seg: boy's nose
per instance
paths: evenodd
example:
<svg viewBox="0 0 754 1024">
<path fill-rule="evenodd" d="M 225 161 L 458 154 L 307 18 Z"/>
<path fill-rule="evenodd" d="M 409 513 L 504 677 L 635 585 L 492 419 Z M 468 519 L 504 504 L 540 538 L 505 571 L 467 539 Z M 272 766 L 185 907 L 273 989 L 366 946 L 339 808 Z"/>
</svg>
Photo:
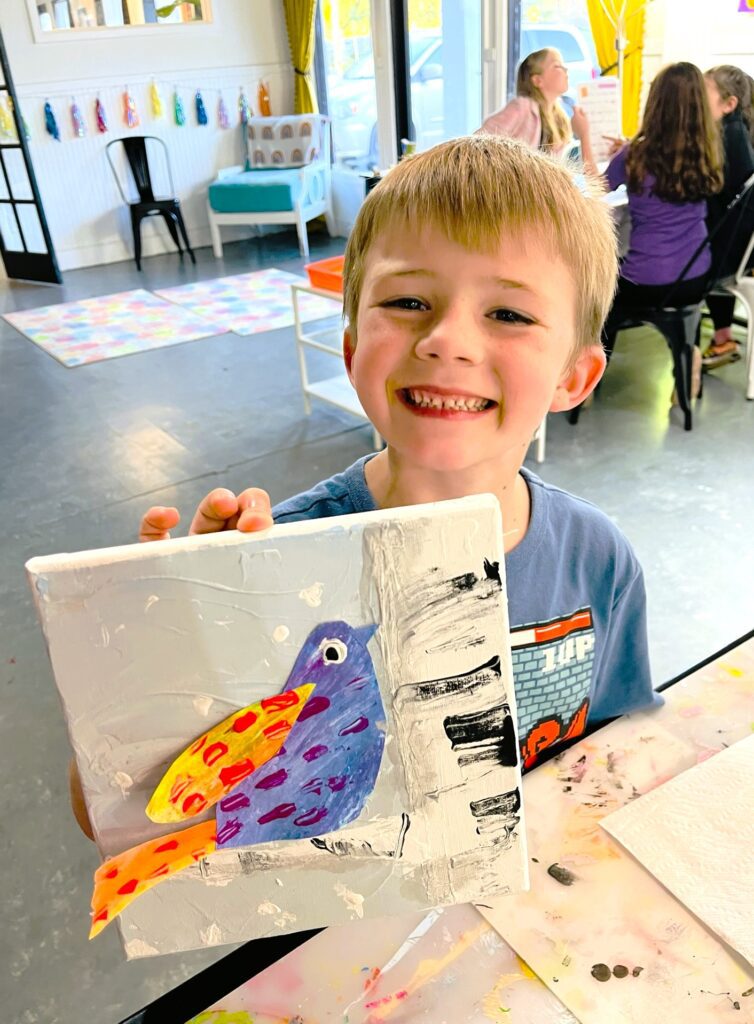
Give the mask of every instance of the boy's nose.
<svg viewBox="0 0 754 1024">
<path fill-rule="evenodd" d="M 483 341 L 479 334 L 479 328 L 463 316 L 438 318 L 431 328 L 415 345 L 415 354 L 419 359 L 467 363 L 472 365 L 480 362 L 483 357 Z"/>
</svg>

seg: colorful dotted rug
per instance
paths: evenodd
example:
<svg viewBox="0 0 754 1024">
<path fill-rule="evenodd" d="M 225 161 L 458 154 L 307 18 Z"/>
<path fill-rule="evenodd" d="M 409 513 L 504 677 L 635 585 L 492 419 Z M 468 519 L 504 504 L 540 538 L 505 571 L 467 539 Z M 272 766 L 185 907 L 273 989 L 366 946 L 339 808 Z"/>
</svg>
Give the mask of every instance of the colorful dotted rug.
<svg viewBox="0 0 754 1024">
<path fill-rule="evenodd" d="M 217 332 L 227 331 L 242 335 L 249 335 L 290 326 L 294 323 L 290 284 L 307 281 L 303 277 L 273 268 L 266 270 L 194 283 L 157 291 L 156 295 L 182 306 L 213 323 Z M 299 296 L 300 315 L 303 322 L 340 315 L 343 300 L 339 294 L 333 300 L 304 293 Z"/>
<path fill-rule="evenodd" d="M 13 313 L 4 314 L 4 318 L 17 330 L 66 366 L 72 367 L 213 336 L 225 330 L 191 312 L 142 289 Z"/>
</svg>

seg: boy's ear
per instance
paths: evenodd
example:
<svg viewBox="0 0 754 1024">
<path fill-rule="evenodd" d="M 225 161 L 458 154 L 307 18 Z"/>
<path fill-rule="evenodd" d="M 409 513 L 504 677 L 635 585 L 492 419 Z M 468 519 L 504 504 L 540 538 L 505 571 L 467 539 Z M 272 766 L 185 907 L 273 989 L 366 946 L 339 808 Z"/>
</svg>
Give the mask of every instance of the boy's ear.
<svg viewBox="0 0 754 1024">
<path fill-rule="evenodd" d="M 549 409 L 550 412 L 566 411 L 582 403 L 600 381 L 606 366 L 606 356 L 601 343 L 582 348 L 575 361 L 566 370 L 559 383 Z"/>
<path fill-rule="evenodd" d="M 352 365 L 355 348 L 355 342 L 349 329 L 345 329 L 343 336 L 343 354 L 346 370 L 351 383 L 353 383 L 352 370 Z"/>
</svg>

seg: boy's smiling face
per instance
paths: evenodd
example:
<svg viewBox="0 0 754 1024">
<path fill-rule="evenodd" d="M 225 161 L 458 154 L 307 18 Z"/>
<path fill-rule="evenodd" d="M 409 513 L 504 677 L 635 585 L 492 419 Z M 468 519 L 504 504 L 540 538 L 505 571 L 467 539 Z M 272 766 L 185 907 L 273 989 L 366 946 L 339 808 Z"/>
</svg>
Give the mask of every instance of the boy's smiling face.
<svg viewBox="0 0 754 1024">
<path fill-rule="evenodd" d="M 433 227 L 416 234 L 396 224 L 381 234 L 367 254 L 355 341 L 347 331 L 344 346 L 347 369 L 367 415 L 395 454 L 424 470 L 458 472 L 497 462 L 502 466 L 520 465 L 536 428 L 547 412 L 571 408 L 590 393 L 605 368 L 601 345 L 587 348 L 572 357 L 576 335 L 576 294 L 571 271 L 532 235 L 504 240 L 496 252 L 469 251 Z"/>
</svg>

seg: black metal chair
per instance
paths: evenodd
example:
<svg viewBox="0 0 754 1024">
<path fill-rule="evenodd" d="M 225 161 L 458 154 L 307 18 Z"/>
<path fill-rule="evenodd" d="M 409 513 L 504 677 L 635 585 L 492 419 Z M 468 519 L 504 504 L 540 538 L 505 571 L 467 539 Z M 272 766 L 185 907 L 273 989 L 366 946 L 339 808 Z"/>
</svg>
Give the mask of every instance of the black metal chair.
<svg viewBox="0 0 754 1024">
<path fill-rule="evenodd" d="M 653 326 L 663 335 L 671 352 L 675 387 L 679 405 L 684 417 L 684 430 L 692 430 L 691 398 L 693 349 L 697 341 L 701 319 L 701 301 L 697 304 L 684 306 L 625 310 L 612 309 L 605 327 L 605 338 L 604 345 L 608 362 L 612 356 L 618 333 L 624 329 L 645 324 Z M 583 403 L 568 412 L 568 423 L 577 424 Z M 697 398 L 702 394 L 701 385 Z"/>
<path fill-rule="evenodd" d="M 154 136 L 128 136 L 111 141 L 106 148 L 106 154 L 123 201 L 129 207 L 134 243 L 134 251 L 137 270 L 141 271 L 141 223 L 144 218 L 157 215 L 163 218 L 182 259 L 183 253 L 179 237 L 179 231 L 192 262 L 197 263 L 189 241 L 179 202 L 176 197 L 167 148 L 162 140 Z M 153 142 L 162 148 L 171 194 L 168 198 L 155 198 L 147 149 L 147 141 Z M 129 199 L 111 152 L 113 146 L 122 146 L 126 157 L 138 196 L 138 200 Z"/>
</svg>

